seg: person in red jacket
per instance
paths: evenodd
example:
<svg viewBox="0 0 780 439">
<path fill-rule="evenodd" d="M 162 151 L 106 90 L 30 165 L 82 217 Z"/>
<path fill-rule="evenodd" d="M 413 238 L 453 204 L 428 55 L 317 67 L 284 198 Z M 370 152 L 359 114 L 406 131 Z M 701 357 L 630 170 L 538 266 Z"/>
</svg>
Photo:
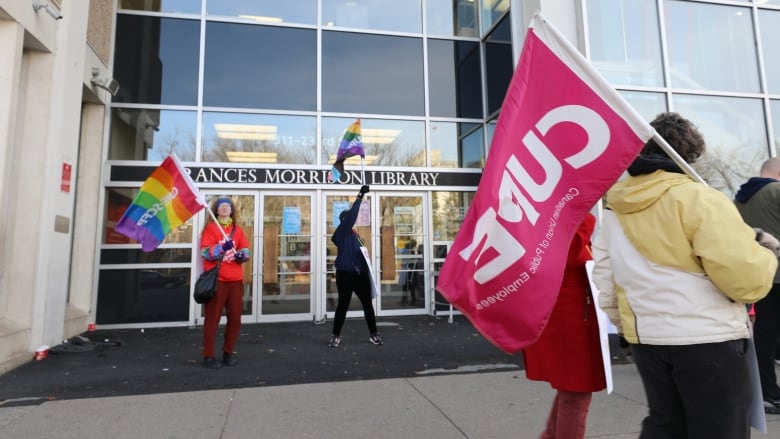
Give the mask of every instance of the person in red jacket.
<svg viewBox="0 0 780 439">
<path fill-rule="evenodd" d="M 208 221 L 203 231 L 201 239 L 201 255 L 203 259 L 203 270 L 212 269 L 221 259 L 216 296 L 204 305 L 203 347 L 202 351 L 204 367 L 214 369 L 235 365 L 234 348 L 239 335 L 241 321 L 243 294 L 243 270 L 241 264 L 249 260 L 250 254 L 248 241 L 243 231 L 238 225 L 233 202 L 228 198 L 219 198 L 212 207 L 218 222 Z M 227 319 L 222 350 L 221 362 L 215 358 L 216 333 L 223 310 L 225 310 Z"/>
<path fill-rule="evenodd" d="M 592 392 L 604 390 L 606 385 L 595 306 L 591 297 L 585 263 L 592 258 L 590 250 L 590 239 L 595 226 L 595 217 L 589 213 L 579 227 L 570 245 L 567 261 L 559 294 L 546 326 L 538 340 L 523 351 L 527 379 L 548 382 L 557 392 L 541 439 L 581 439 L 585 437 L 586 421 L 592 397 Z"/>
</svg>

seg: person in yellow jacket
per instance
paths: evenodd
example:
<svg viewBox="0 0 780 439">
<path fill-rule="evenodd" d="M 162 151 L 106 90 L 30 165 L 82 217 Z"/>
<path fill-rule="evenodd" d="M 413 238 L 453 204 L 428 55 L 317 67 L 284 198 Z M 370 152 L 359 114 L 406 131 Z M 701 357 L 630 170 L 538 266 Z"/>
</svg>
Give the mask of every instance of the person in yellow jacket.
<svg viewBox="0 0 780 439">
<path fill-rule="evenodd" d="M 594 242 L 594 281 L 600 290 L 599 305 L 631 344 L 632 354 L 643 382 L 650 412 L 642 423 L 640 439 L 665 438 L 749 439 L 751 398 L 749 345 L 750 325 L 745 304 L 757 302 L 769 292 L 777 265 L 778 241 L 767 234 L 758 233 L 744 222 L 733 203 L 725 194 L 695 181 L 684 173 L 654 140 L 650 140 L 628 170 L 629 175 L 608 190 L 601 228 Z M 695 126 L 677 113 L 661 113 L 650 124 L 687 163 L 692 163 L 705 151 L 705 142 Z"/>
</svg>

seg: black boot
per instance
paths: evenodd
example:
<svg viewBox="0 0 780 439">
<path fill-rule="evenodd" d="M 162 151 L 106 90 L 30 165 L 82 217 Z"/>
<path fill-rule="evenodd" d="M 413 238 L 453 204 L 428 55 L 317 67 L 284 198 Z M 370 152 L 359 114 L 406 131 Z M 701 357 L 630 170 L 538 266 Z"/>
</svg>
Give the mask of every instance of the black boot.
<svg viewBox="0 0 780 439">
<path fill-rule="evenodd" d="M 219 369 L 223 366 L 216 359 L 215 357 L 204 357 L 203 364 L 204 367 L 211 369 Z"/>
<path fill-rule="evenodd" d="M 227 366 L 235 366 L 237 362 L 237 361 L 232 353 L 223 352 L 222 363 L 222 365 Z"/>
</svg>

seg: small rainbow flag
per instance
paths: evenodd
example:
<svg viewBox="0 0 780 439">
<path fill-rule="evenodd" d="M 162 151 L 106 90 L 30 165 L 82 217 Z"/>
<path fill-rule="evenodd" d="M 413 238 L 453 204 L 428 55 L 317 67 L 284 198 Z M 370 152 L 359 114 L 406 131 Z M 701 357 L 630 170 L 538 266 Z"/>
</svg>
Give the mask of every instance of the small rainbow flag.
<svg viewBox="0 0 780 439">
<path fill-rule="evenodd" d="M 365 154 L 361 138 L 361 130 L 360 119 L 356 119 L 354 123 L 348 127 L 341 141 L 337 154 L 337 158 L 333 165 L 331 172 L 331 178 L 334 183 L 338 183 L 341 176 L 344 172 L 344 162 L 347 158 L 358 155 L 365 158 Z"/>
<path fill-rule="evenodd" d="M 154 170 L 141 187 L 139 193 L 125 211 L 115 226 L 116 231 L 141 243 L 143 251 L 147 252 L 155 250 L 172 230 L 178 227 L 206 206 L 205 200 L 201 196 L 194 183 L 175 155 L 171 154 Z"/>
</svg>

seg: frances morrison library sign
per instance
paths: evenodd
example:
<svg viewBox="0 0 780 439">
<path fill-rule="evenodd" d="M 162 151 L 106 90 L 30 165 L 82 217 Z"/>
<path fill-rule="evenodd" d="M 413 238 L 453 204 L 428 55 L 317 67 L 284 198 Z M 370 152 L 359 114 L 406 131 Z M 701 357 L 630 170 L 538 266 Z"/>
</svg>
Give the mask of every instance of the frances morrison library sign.
<svg viewBox="0 0 780 439">
<path fill-rule="evenodd" d="M 207 186 L 213 184 L 243 186 L 295 186 L 330 185 L 329 189 L 336 189 L 328 179 L 330 168 L 322 169 L 307 168 L 263 167 L 216 166 L 185 166 L 195 184 Z M 371 167 L 365 171 L 366 184 L 370 185 L 412 189 L 453 187 L 466 188 L 477 188 L 482 174 L 481 170 L 458 171 L 452 170 L 380 170 Z M 143 183 L 157 166 L 145 164 L 124 162 L 120 164 L 109 163 L 108 184 L 128 183 L 132 182 Z M 362 185 L 361 170 L 347 170 L 341 177 L 340 184 Z"/>
</svg>

